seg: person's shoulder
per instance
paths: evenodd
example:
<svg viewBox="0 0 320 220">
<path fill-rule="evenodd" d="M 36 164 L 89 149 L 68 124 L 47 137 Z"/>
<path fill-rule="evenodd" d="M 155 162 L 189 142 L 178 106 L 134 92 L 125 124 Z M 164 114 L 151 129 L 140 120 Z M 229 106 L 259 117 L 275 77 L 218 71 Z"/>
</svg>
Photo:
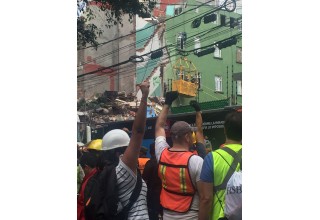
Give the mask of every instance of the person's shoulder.
<svg viewBox="0 0 320 220">
<path fill-rule="evenodd" d="M 192 154 L 190 157 L 190 162 L 193 163 L 191 162 L 200 163 L 201 162 L 202 163 L 203 162 L 203 158 L 202 158 L 198 155 Z"/>
<path fill-rule="evenodd" d="M 164 146 L 162 145 L 167 145 L 166 138 L 165 136 L 158 136 L 157 138 L 156 136 L 155 143 L 155 147 Z"/>
<path fill-rule="evenodd" d="M 134 172 L 123 162 L 121 158 L 120 159 L 118 165 L 116 167 L 116 172 L 118 177 L 121 172 L 121 176 L 126 173 L 130 174 L 131 176 L 135 176 Z"/>
<path fill-rule="evenodd" d="M 213 151 L 210 152 L 208 152 L 204 158 L 204 161 L 209 161 L 207 160 L 211 161 L 213 160 L 212 152 L 213 152 Z"/>
</svg>

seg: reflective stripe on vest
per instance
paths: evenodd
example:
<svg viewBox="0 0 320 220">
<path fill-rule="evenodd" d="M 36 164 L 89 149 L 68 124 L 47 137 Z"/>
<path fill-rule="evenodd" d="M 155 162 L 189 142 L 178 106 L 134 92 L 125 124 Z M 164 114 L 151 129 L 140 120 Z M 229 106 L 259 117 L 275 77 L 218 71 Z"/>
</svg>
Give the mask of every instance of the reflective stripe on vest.
<svg viewBox="0 0 320 220">
<path fill-rule="evenodd" d="M 216 186 L 220 185 L 223 181 L 233 161 L 233 157 L 226 152 L 220 149 L 217 150 L 212 152 L 211 151 L 213 158 L 213 162 L 214 186 Z M 212 220 L 217 220 L 220 218 L 224 217 L 225 195 L 226 194 L 225 189 L 217 192 L 214 192 L 213 199 L 213 207 Z M 223 146 L 231 149 L 236 152 L 238 152 L 242 147 L 242 145 L 238 144 L 229 144 Z M 240 166 L 239 163 L 236 170 L 239 170 Z M 219 154 L 215 152 L 218 150 Z M 220 153 L 223 157 L 223 158 L 219 155 Z"/>
<path fill-rule="evenodd" d="M 189 160 L 193 154 L 187 151 L 180 152 L 172 151 L 165 149 L 160 156 L 158 174 L 162 182 L 162 188 L 160 196 L 161 205 L 166 209 L 181 213 L 186 212 L 190 209 L 195 192 L 195 188 L 192 182 L 188 167 Z"/>
</svg>

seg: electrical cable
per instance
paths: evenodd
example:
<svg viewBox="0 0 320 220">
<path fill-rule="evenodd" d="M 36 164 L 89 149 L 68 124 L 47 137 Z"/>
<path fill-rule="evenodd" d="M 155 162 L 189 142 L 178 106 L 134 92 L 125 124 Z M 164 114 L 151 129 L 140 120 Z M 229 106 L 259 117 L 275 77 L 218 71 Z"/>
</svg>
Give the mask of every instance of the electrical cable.
<svg viewBox="0 0 320 220">
<path fill-rule="evenodd" d="M 121 75 L 125 75 L 123 74 L 132 72 L 134 73 L 130 75 L 135 75 L 136 73 L 135 69 L 136 71 L 135 65 L 131 65 L 133 66 L 129 66 L 125 68 L 123 68 L 119 74 Z M 91 77 L 90 80 L 87 81 L 91 81 L 89 82 L 92 83 L 92 80 L 94 84 L 95 82 L 100 81 L 101 77 L 102 76 L 96 76 L 94 80 L 95 80 L 94 82 Z M 79 79 L 78 82 L 86 82 L 87 80 Z"/>
<path fill-rule="evenodd" d="M 184 20 L 184 21 L 177 24 L 176 23 L 176 27 L 172 27 L 166 30 L 169 31 L 180 26 L 181 25 L 185 24 L 189 21 L 195 18 L 193 16 L 193 18 L 186 20 Z M 221 8 L 217 8 L 213 11 L 208 12 L 206 11 L 196 16 L 197 17 L 201 18 L 218 10 L 222 8 L 220 7 Z M 116 52 L 120 50 L 119 49 L 117 50 L 111 51 L 111 53 L 109 51 L 109 54 L 111 54 Z M 142 41 L 148 38 L 150 39 L 153 36 L 148 37 L 143 39 L 142 40 Z M 127 45 L 121 48 L 124 48 L 130 45 L 129 43 L 129 45 Z M 99 57 L 101 57 L 105 56 L 103 55 L 101 56 Z M 132 46 L 134 43 L 131 44 Z M 155 33 L 157 31 L 156 29 Z M 100 13 L 99 15 L 101 16 Z M 95 60 L 97 59 L 96 57 Z M 117 37 L 116 39 L 118 39 Z"/>
<path fill-rule="evenodd" d="M 203 31 L 197 34 L 203 33 L 206 32 L 208 32 L 204 34 L 199 36 L 195 35 L 188 37 L 191 38 L 195 36 L 200 37 L 201 37 L 208 33 L 220 28 L 222 28 L 221 26 L 217 26 L 213 28 L 212 29 Z M 241 17 L 236 19 L 238 20 L 237 21 L 239 22 L 239 19 L 241 22 Z M 186 45 L 190 46 L 190 45 L 188 41 L 186 44 Z M 149 39 L 154 36 L 149 36 L 151 37 L 148 37 Z M 103 63 L 101 62 L 95 62 L 98 63 Z M 202 38 L 201 40 L 203 42 L 204 42 Z M 192 42 L 190 42 L 192 44 L 193 44 L 193 40 Z M 120 55 L 125 53 L 126 52 L 120 54 Z M 80 64 L 78 67 L 81 66 Z M 228 25 L 228 23 L 225 24 Z M 229 28 L 228 30 L 230 30 Z M 157 29 L 156 31 L 158 31 Z M 194 33 L 193 31 L 192 33 Z M 90 63 L 89 61 L 88 63 Z M 82 65 L 84 65 L 83 63 Z M 130 51 L 130 48 L 129 49 Z"/>
<path fill-rule="evenodd" d="M 163 23 L 167 21 L 182 15 L 186 13 L 209 3 L 215 0 L 210 0 L 197 6 L 193 8 L 183 12 L 180 14 L 176 16 L 174 16 L 164 20 L 164 21 L 159 22 L 159 23 Z M 158 24 L 153 24 L 155 25 L 152 25 L 148 27 L 141 29 L 138 31 L 133 32 L 129 34 L 119 37 L 115 39 L 113 39 L 109 41 L 98 44 L 98 46 L 101 45 L 103 45 L 114 41 L 118 39 L 123 38 L 136 33 L 147 29 L 153 26 L 155 26 Z M 81 50 L 93 47 L 95 46 L 89 46 L 87 47 L 86 47 L 78 49 L 79 50 Z"/>
<path fill-rule="evenodd" d="M 100 68 L 97 70 L 93 71 L 83 74 L 78 75 L 77 78 L 80 78 L 86 75 L 90 75 L 95 73 L 98 72 L 99 72 L 106 69 L 122 65 L 126 63 L 130 62 L 130 57 L 128 60 L 121 62 L 117 64 L 112 65 L 107 67 Z M 139 56 L 145 56 L 152 53 L 153 52 L 155 51 L 151 51 L 142 55 Z M 158 49 L 157 50 L 165 48 L 166 46 L 163 47 Z"/>
<path fill-rule="evenodd" d="M 170 60 L 170 57 L 178 55 L 176 54 L 168 57 Z M 135 74 L 136 73 L 132 74 L 135 75 Z M 170 63 L 172 66 L 171 62 Z M 128 75 L 127 77 L 129 77 Z M 167 47 L 167 49 L 168 49 L 168 48 Z M 152 54 L 152 51 L 151 52 Z M 167 51 L 167 53 L 168 53 L 168 52 Z M 150 54 L 150 53 L 149 52 L 149 54 Z"/>
<path fill-rule="evenodd" d="M 121 79 L 132 76 L 136 75 L 135 71 L 132 71 L 133 73 L 127 76 L 120 77 L 120 79 Z M 100 82 L 96 83 L 95 82 L 90 84 L 94 86 L 95 85 L 97 85 L 102 83 L 106 83 L 104 82 L 98 83 Z M 98 75 L 96 79 L 97 79 L 98 82 L 100 79 L 101 78 L 98 79 L 99 76 Z M 157 68 L 160 66 L 157 66 L 153 68 Z M 124 74 L 118 73 L 122 75 Z M 107 81 L 109 80 L 108 78 Z"/>
<path fill-rule="evenodd" d="M 169 28 L 165 31 L 170 31 L 181 26 L 186 24 L 193 19 L 194 19 L 194 17 L 192 18 L 187 19 L 189 20 L 185 20 L 181 22 L 180 22 L 174 26 Z M 138 43 L 141 42 L 142 42 L 147 39 L 149 40 L 153 37 L 151 36 L 149 37 L 147 37 L 138 41 Z M 204 12 L 196 16 L 197 17 L 205 16 L 205 15 L 209 13 L 208 12 Z M 128 45 L 126 45 L 123 47 L 121 48 L 125 48 L 132 45 L 132 46 L 136 44 L 137 42 L 133 42 L 135 43 L 132 43 Z M 108 55 L 116 52 L 120 50 L 114 50 L 110 52 L 109 51 Z M 149 26 L 149 27 L 143 29 L 146 29 L 151 27 L 153 26 Z M 98 56 L 100 57 L 104 57 L 104 55 L 100 55 L 102 56 Z M 97 58 L 92 58 L 95 60 L 99 57 L 95 57 Z M 114 38 L 116 39 L 112 39 L 115 40 L 120 38 Z M 79 65 L 78 67 L 82 65 L 85 65 L 83 64 Z M 143 30 L 141 29 L 136 32 Z M 90 63 L 89 61 L 88 63 Z"/>
<path fill-rule="evenodd" d="M 123 53 L 120 54 L 124 54 L 131 50 L 132 49 L 131 46 L 133 47 L 134 46 L 138 43 L 144 42 L 146 40 L 148 41 L 149 40 L 153 37 L 151 36 L 149 37 L 147 37 L 135 42 L 131 43 L 120 48 L 107 53 L 94 58 L 92 59 L 95 60 L 100 59 L 117 52 L 123 49 L 128 48 L 128 50 L 123 52 Z M 85 62 L 87 63 L 83 63 L 77 66 L 79 67 L 89 63 L 91 62 Z M 156 28 L 155 32 L 158 31 Z"/>
<path fill-rule="evenodd" d="M 196 49 L 201 49 L 209 47 L 218 43 L 220 42 L 215 42 L 215 43 L 210 45 L 204 46 L 200 48 L 198 48 Z M 153 52 L 152 50 L 151 52 L 147 53 L 149 54 Z M 96 72 L 102 71 L 101 70 L 101 69 L 97 71 Z M 191 52 L 195 50 L 193 50 L 188 51 Z M 175 48 L 171 49 L 174 50 L 175 50 Z M 88 79 L 91 80 L 91 79 L 92 78 Z M 146 60 L 147 61 L 150 59 Z M 239 33 L 238 35 L 240 35 Z M 224 40 L 226 40 L 225 38 Z M 176 53 L 175 55 L 177 55 Z M 170 57 L 169 58 L 170 60 Z"/>
</svg>

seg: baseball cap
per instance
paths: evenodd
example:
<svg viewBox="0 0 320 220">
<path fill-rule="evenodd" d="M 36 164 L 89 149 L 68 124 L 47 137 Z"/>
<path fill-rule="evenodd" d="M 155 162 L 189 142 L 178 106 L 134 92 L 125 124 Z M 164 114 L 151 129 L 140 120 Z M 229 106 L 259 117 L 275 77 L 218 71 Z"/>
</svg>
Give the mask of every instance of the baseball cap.
<svg viewBox="0 0 320 220">
<path fill-rule="evenodd" d="M 170 132 L 172 136 L 181 136 L 187 133 L 192 132 L 196 132 L 197 130 L 197 128 L 195 127 L 191 127 L 187 122 L 183 121 L 178 121 L 174 123 L 171 128 Z"/>
</svg>

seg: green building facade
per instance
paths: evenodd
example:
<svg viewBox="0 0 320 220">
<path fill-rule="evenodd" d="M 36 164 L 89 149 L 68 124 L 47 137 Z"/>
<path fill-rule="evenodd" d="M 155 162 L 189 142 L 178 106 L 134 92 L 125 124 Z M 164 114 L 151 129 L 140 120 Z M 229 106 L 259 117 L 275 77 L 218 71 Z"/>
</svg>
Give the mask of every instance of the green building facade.
<svg viewBox="0 0 320 220">
<path fill-rule="evenodd" d="M 200 104 L 203 110 L 208 109 L 219 108 L 231 105 L 242 105 L 242 32 L 241 28 L 242 20 L 241 8 L 229 13 L 215 1 L 205 4 L 200 0 L 189 0 L 177 5 L 173 5 L 167 6 L 166 17 L 166 25 L 165 38 L 170 61 L 165 67 L 164 72 L 164 77 L 165 87 L 169 92 L 172 88 L 172 81 L 178 79 L 177 70 L 173 68 L 180 58 L 185 59 L 192 62 L 198 73 L 194 75 L 200 85 L 196 96 L 186 96 L 180 95 L 177 102 L 172 106 L 172 113 L 179 113 L 193 111 L 188 105 L 191 100 L 197 100 Z"/>
</svg>

